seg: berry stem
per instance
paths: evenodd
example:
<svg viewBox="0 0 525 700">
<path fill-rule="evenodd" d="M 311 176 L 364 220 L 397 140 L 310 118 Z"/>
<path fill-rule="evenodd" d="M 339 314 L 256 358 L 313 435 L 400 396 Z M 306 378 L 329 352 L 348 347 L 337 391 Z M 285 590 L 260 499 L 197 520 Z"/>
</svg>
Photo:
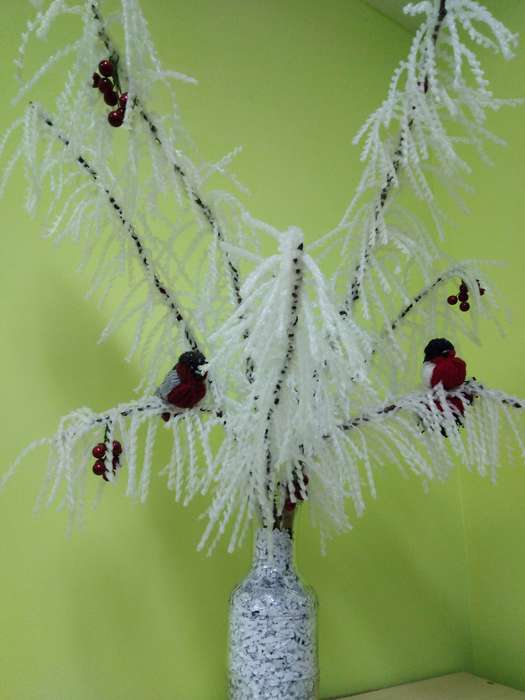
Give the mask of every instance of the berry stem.
<svg viewBox="0 0 525 700">
<path fill-rule="evenodd" d="M 403 320 L 435 289 L 452 278 L 458 275 L 464 273 L 465 269 L 455 266 L 444 271 L 429 285 L 419 291 L 406 306 L 404 306 L 394 319 L 386 324 L 381 334 L 381 338 L 388 334 L 395 331 Z M 377 352 L 377 342 L 370 353 L 370 358 Z"/>
</svg>

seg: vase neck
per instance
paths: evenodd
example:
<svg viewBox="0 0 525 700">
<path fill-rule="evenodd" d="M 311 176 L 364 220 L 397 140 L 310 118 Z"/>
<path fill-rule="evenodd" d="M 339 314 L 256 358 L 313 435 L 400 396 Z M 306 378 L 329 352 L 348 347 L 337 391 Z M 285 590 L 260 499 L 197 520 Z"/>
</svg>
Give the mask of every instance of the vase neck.
<svg viewBox="0 0 525 700">
<path fill-rule="evenodd" d="M 290 530 L 284 530 L 260 528 L 256 533 L 254 558 L 253 564 L 255 568 L 267 568 L 284 573 L 293 569 L 293 542 Z"/>
</svg>

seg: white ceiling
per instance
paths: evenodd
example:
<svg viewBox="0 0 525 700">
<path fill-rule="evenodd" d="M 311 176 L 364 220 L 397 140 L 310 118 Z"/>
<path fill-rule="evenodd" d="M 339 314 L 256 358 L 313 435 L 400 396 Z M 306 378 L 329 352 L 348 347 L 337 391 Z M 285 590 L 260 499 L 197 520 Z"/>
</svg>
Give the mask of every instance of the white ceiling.
<svg viewBox="0 0 525 700">
<path fill-rule="evenodd" d="M 418 25 L 421 19 L 419 16 L 415 18 L 404 14 L 402 9 L 408 2 L 408 0 L 365 0 L 366 3 L 384 15 L 388 17 L 408 30 L 412 32 Z"/>
</svg>

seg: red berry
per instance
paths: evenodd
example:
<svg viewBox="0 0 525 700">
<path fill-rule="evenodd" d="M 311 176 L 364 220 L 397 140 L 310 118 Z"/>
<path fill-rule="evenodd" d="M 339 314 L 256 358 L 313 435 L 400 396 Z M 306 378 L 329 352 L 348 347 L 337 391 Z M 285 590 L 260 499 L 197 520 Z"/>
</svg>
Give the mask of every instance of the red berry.
<svg viewBox="0 0 525 700">
<path fill-rule="evenodd" d="M 166 412 L 161 414 L 161 417 L 163 421 L 167 422 L 170 420 L 171 416 L 171 414 Z"/>
<path fill-rule="evenodd" d="M 128 93 L 126 92 L 122 94 L 119 99 L 119 104 L 121 108 L 125 109 L 127 105 L 128 99 Z"/>
<path fill-rule="evenodd" d="M 109 77 L 113 75 L 114 68 L 113 63 L 109 60 L 102 60 L 99 64 L 98 68 L 99 68 L 100 73 L 105 77 Z"/>
<path fill-rule="evenodd" d="M 113 90 L 107 90 L 104 94 L 104 102 L 110 106 L 114 106 L 117 105 L 118 101 L 118 97 L 117 93 Z"/>
<path fill-rule="evenodd" d="M 122 125 L 124 118 L 124 111 L 120 108 L 114 111 L 113 111 L 108 114 L 108 121 L 111 126 L 115 127 L 119 127 Z"/>
<path fill-rule="evenodd" d="M 455 295 L 450 295 L 447 299 L 448 304 L 453 305 L 457 304 L 458 300 L 458 297 Z"/>
<path fill-rule="evenodd" d="M 461 291 L 458 296 L 459 301 L 464 302 L 466 302 L 467 301 L 469 297 L 468 292 L 464 291 Z"/>
<path fill-rule="evenodd" d="M 101 460 L 97 460 L 93 466 L 92 469 L 93 473 L 99 476 L 104 475 L 105 471 L 105 469 L 104 462 Z"/>
<path fill-rule="evenodd" d="M 95 72 L 92 77 L 92 86 L 93 88 L 97 88 L 101 79 L 100 75 L 99 74 Z"/>
<path fill-rule="evenodd" d="M 99 459 L 103 458 L 106 452 L 106 445 L 103 443 L 98 443 L 92 450 L 92 454 L 95 458 Z"/>
<path fill-rule="evenodd" d="M 470 309 L 470 305 L 467 301 L 463 301 L 460 305 L 460 307 L 459 307 L 462 312 L 466 312 Z"/>
<path fill-rule="evenodd" d="M 117 456 L 121 454 L 123 450 L 120 442 L 115 440 L 112 445 L 112 450 L 113 456 Z"/>
<path fill-rule="evenodd" d="M 101 93 L 105 94 L 106 92 L 113 91 L 113 86 L 112 81 L 106 78 L 101 78 L 98 82 L 98 88 Z"/>
</svg>

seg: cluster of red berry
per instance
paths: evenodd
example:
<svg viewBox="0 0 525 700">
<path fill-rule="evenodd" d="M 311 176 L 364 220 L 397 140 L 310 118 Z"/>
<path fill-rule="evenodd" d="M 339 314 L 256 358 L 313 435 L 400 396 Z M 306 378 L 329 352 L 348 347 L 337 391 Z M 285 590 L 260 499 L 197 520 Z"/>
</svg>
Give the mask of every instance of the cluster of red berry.
<svg viewBox="0 0 525 700">
<path fill-rule="evenodd" d="M 91 454 L 97 459 L 92 468 L 93 473 L 98 476 L 102 476 L 106 482 L 108 481 L 107 470 L 105 464 L 105 458 L 107 450 L 107 445 L 103 441 L 94 447 Z M 119 457 L 122 452 L 122 444 L 118 441 L 113 441 L 112 446 L 112 470 L 114 475 L 120 466 Z"/>
<path fill-rule="evenodd" d="M 103 96 L 106 104 L 113 107 L 118 106 L 116 110 L 109 112 L 108 117 L 109 124 L 114 127 L 118 127 L 122 125 L 125 115 L 128 97 L 128 92 L 121 93 L 116 73 L 114 62 L 110 59 L 105 59 L 100 62 L 98 68 L 99 72 L 94 72 L 92 86 L 99 89 Z"/>
<path fill-rule="evenodd" d="M 294 491 L 295 501 L 291 500 L 290 496 L 286 499 L 284 507 L 286 511 L 293 511 L 297 505 L 301 502 L 305 500 L 305 498 L 301 492 L 301 486 L 299 480 L 295 479 L 292 484 Z M 305 474 L 303 474 L 304 491 L 306 491 L 306 488 L 309 482 L 309 477 Z"/>
<path fill-rule="evenodd" d="M 466 312 L 470 309 L 470 305 L 468 301 L 469 297 L 469 293 L 467 284 L 462 280 L 460 285 L 458 295 L 451 295 L 446 299 L 450 305 L 456 305 L 459 301 L 460 303 L 459 307 L 462 312 Z M 479 280 L 476 280 L 480 296 L 483 296 L 485 293 L 485 289 L 480 286 Z"/>
</svg>

